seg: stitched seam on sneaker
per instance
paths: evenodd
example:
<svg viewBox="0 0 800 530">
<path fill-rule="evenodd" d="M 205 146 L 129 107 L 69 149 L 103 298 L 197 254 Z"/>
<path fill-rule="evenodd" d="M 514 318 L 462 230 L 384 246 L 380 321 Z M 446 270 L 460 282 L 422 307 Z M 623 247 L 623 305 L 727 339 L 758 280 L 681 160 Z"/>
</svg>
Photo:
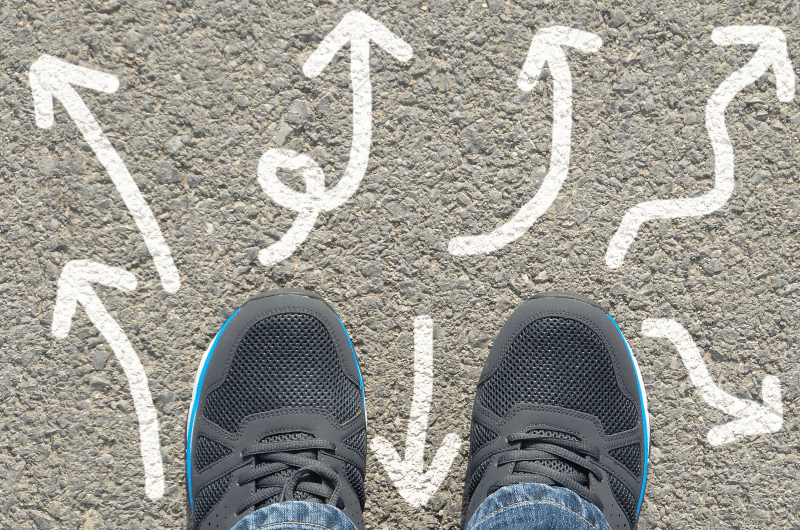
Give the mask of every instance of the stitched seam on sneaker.
<svg viewBox="0 0 800 530">
<path fill-rule="evenodd" d="M 525 504 L 532 504 L 547 503 L 555 505 L 572 513 L 583 520 L 588 525 L 595 530 L 599 529 L 584 517 L 568 507 L 555 501 L 547 500 L 541 500 L 535 501 L 527 500 L 525 501 L 521 501 L 506 505 L 491 512 L 472 525 L 471 528 L 476 528 L 479 524 L 493 515 L 498 513 L 508 508 Z"/>
</svg>

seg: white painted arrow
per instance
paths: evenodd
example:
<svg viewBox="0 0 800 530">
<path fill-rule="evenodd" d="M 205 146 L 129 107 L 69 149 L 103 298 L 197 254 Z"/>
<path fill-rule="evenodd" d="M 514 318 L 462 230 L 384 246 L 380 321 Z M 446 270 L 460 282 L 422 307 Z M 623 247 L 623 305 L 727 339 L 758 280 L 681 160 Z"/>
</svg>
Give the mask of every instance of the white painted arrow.
<svg viewBox="0 0 800 530">
<path fill-rule="evenodd" d="M 372 438 L 371 449 L 385 469 L 401 496 L 413 507 L 423 507 L 438 489 L 449 471 L 460 448 L 460 439 L 457 433 L 448 433 L 433 458 L 427 472 L 423 473 L 424 465 L 423 460 L 433 388 L 433 322 L 430 316 L 419 316 L 414 320 L 415 336 L 414 370 L 415 369 L 412 405 L 407 429 L 405 455 L 405 460 L 401 459 L 391 442 L 380 436 Z"/>
<path fill-rule="evenodd" d="M 29 80 L 33 96 L 36 122 L 39 127 L 50 128 L 54 120 L 53 97 L 60 101 L 108 173 L 136 223 L 153 258 L 164 289 L 169 292 L 176 292 L 180 285 L 180 279 L 170 251 L 152 212 L 116 150 L 108 140 L 92 114 L 72 85 L 76 85 L 108 93 L 114 93 L 119 87 L 118 79 L 110 74 L 74 65 L 48 55 L 41 55 L 29 68 Z"/>
<path fill-rule="evenodd" d="M 736 44 L 758 45 L 758 50 L 745 66 L 731 74 L 713 93 L 706 106 L 706 126 L 711 140 L 715 158 L 715 187 L 708 193 L 702 196 L 679 199 L 650 201 L 635 206 L 625 214 L 618 230 L 611 239 L 605 258 L 606 264 L 613 269 L 621 266 L 626 253 L 634 241 L 641 225 L 650 220 L 707 215 L 722 207 L 730 197 L 734 189 L 734 150 L 725 125 L 725 109 L 737 94 L 759 79 L 770 67 L 774 69 L 778 99 L 783 102 L 792 102 L 795 92 L 795 79 L 787 49 L 786 37 L 780 29 L 770 26 L 732 26 L 715 29 L 711 36 L 715 44 L 724 46 Z"/>
<path fill-rule="evenodd" d="M 475 236 L 462 236 L 451 239 L 448 248 L 449 252 L 456 255 L 471 255 L 496 251 L 521 237 L 532 225 L 552 205 L 568 175 L 571 144 L 572 112 L 572 79 L 567 59 L 562 47 L 569 46 L 586 53 L 598 51 L 602 44 L 601 38 L 591 33 L 563 26 L 554 26 L 538 30 L 534 36 L 525 62 L 518 79 L 518 87 L 525 92 L 530 92 L 536 84 L 545 64 L 548 64 L 553 83 L 553 123 L 550 168 L 535 196 L 507 223 L 486 234 Z"/>
<path fill-rule="evenodd" d="M 108 266 L 89 260 L 74 260 L 67 263 L 59 277 L 57 295 L 53 313 L 52 332 L 56 338 L 67 338 L 78 303 L 82 305 L 89 319 L 109 344 L 121 365 L 129 383 L 139 424 L 141 451 L 145 474 L 145 487 L 148 497 L 154 500 L 162 497 L 164 493 L 164 477 L 159 440 L 157 413 L 153 404 L 145 372 L 137 355 L 119 324 L 112 318 L 91 286 L 96 283 L 130 292 L 136 289 L 137 281 L 134 275 L 122 269 Z"/>
<path fill-rule="evenodd" d="M 370 40 L 374 42 L 400 61 L 409 61 L 413 55 L 412 48 L 381 24 L 362 12 L 352 11 L 345 15 L 338 25 L 327 35 L 320 45 L 304 63 L 303 72 L 308 78 L 315 78 L 323 71 L 339 50 L 349 42 L 351 55 L 350 72 L 353 94 L 353 137 L 348 165 L 338 183 L 329 189 L 325 189 L 324 172 L 312 158 L 288 149 L 271 149 L 262 156 L 258 169 L 258 180 L 267 195 L 280 205 L 295 211 L 299 214 L 290 230 L 277 242 L 258 253 L 261 263 L 267 266 L 278 263 L 289 257 L 305 240 L 320 213 L 332 210 L 344 203 L 354 194 L 366 172 L 371 146 L 372 91 L 369 70 Z M 305 193 L 295 192 L 280 181 L 277 175 L 277 169 L 301 170 L 306 184 Z"/>
<path fill-rule="evenodd" d="M 642 332 L 645 336 L 657 338 L 667 338 L 674 344 L 689 373 L 690 380 L 706 403 L 738 419 L 729 423 L 712 428 L 708 434 L 708 440 L 712 447 L 730 443 L 741 437 L 774 433 L 781 429 L 783 412 L 780 383 L 776 376 L 765 376 L 762 382 L 762 397 L 763 405 L 734 397 L 720 389 L 713 381 L 699 351 L 688 332 L 677 321 L 666 319 L 646 319 L 642 325 Z"/>
</svg>

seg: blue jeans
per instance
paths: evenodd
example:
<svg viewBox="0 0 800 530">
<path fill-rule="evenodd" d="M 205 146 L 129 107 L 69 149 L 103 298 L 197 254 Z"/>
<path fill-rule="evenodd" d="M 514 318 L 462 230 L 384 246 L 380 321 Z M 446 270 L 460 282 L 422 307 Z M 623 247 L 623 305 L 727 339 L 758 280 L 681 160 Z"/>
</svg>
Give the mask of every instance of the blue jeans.
<svg viewBox="0 0 800 530">
<path fill-rule="evenodd" d="M 531 483 L 504 487 L 487 498 L 478 509 L 467 526 L 467 530 L 535 530 L 539 529 L 600 530 L 611 530 L 599 509 L 568 489 Z M 265 507 L 249 515 L 234 526 L 232 530 L 355 530 L 354 526 L 340 510 L 328 505 L 300 502 L 284 502 Z"/>
</svg>

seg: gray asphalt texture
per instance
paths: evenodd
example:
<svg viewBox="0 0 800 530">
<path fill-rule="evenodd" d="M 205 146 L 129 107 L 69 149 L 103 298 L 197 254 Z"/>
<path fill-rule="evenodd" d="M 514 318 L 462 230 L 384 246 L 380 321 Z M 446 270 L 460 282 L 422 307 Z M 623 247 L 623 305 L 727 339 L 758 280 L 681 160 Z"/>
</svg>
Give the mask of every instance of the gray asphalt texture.
<svg viewBox="0 0 800 530">
<path fill-rule="evenodd" d="M 368 458 L 366 523 L 368 528 L 459 528 L 474 386 L 494 337 L 513 308 L 538 291 L 571 290 L 595 299 L 617 319 L 642 367 L 650 404 L 653 437 L 648 486 L 639 528 L 800 528 L 798 477 L 800 274 L 797 269 L 800 196 L 797 104 L 777 101 L 772 70 L 729 105 L 726 120 L 736 155 L 736 190 L 726 206 L 707 217 L 645 223 L 620 269 L 609 270 L 602 258 L 625 210 L 645 200 L 701 195 L 713 186 L 714 159 L 704 121 L 706 102 L 716 86 L 753 56 L 755 47 L 713 45 L 712 28 L 738 24 L 775 24 L 786 33 L 795 69 L 800 65 L 800 6 L 793 2 L 513 1 L 276 2 L 6 0 L 0 8 L 0 257 L 0 326 L 0 529 L 171 529 L 187 527 L 184 461 L 186 417 L 197 363 L 213 335 L 234 309 L 255 292 L 281 287 L 312 288 L 337 306 L 362 361 L 371 435 L 387 436 L 402 454 L 413 383 L 413 317 L 429 313 L 436 323 L 434 399 L 426 460 L 448 432 L 461 432 L 462 450 L 443 487 L 422 510 L 413 509 L 401 499 L 373 454 Z M 415 59 L 404 64 L 372 46 L 373 146 L 368 173 L 350 202 L 320 217 L 308 239 L 291 258 L 272 268 L 259 265 L 257 252 L 283 236 L 296 214 L 269 201 L 256 180 L 257 160 L 270 147 L 285 146 L 314 156 L 333 185 L 349 159 L 352 111 L 347 47 L 317 80 L 305 78 L 301 64 L 351 8 L 365 11 L 412 45 Z M 599 34 L 605 44 L 595 55 L 566 50 L 574 80 L 571 172 L 555 203 L 522 238 L 490 256 L 455 257 L 446 252 L 449 238 L 493 230 L 533 196 L 548 168 L 552 117 L 551 79 L 545 72 L 531 95 L 520 93 L 515 81 L 537 28 L 563 24 Z M 144 242 L 113 185 L 59 102 L 52 129 L 35 126 L 28 67 L 43 53 L 119 76 L 121 88 L 112 95 L 77 89 L 123 159 L 153 210 L 179 267 L 182 285 L 176 295 L 164 292 Z M 166 477 L 165 498 L 151 502 L 145 495 L 137 424 L 128 384 L 112 352 L 79 307 L 68 339 L 55 340 L 50 331 L 58 275 L 68 260 L 91 259 L 134 272 L 141 284 L 134 294 L 95 287 L 142 359 L 158 411 Z M 641 322 L 650 317 L 675 318 L 692 334 L 717 384 L 738 397 L 758 401 L 764 375 L 778 375 L 783 389 L 784 422 L 782 430 L 713 449 L 705 439 L 709 428 L 733 420 L 702 402 L 672 344 L 640 336 Z"/>
</svg>

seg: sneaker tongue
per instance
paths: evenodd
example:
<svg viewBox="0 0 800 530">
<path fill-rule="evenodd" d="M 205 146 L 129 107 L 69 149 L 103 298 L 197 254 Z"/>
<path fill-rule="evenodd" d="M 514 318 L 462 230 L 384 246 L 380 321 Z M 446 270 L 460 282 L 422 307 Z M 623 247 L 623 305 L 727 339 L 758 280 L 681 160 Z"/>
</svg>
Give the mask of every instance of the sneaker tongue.
<svg viewBox="0 0 800 530">
<path fill-rule="evenodd" d="M 261 439 L 261 443 L 270 443 L 299 440 L 312 439 L 315 437 L 305 432 L 287 432 L 268 436 Z M 298 490 L 294 494 L 295 498 L 309 502 L 325 502 L 311 494 Z M 258 504 L 255 508 L 258 509 L 275 503 L 280 500 L 282 494 L 278 494 Z M 280 476 L 288 478 L 294 474 L 295 469 L 289 468 L 274 474 L 273 476 Z M 256 467 L 266 465 L 272 462 L 260 456 L 256 456 L 255 461 Z M 316 452 L 310 451 L 296 453 L 313 459 L 317 458 Z M 300 482 L 309 482 L 315 480 L 309 477 Z M 257 488 L 258 491 L 263 488 Z"/>
<path fill-rule="evenodd" d="M 560 458 L 555 457 L 551 459 L 537 460 L 536 463 L 544 467 L 549 468 L 561 473 L 570 474 L 578 474 L 586 477 L 588 485 L 588 476 L 586 472 L 571 462 Z M 525 431 L 534 435 L 557 439 L 564 439 L 576 441 L 581 441 L 578 437 L 559 431 L 535 428 L 532 428 Z M 521 449 L 526 449 L 540 442 L 523 442 Z"/>
</svg>

